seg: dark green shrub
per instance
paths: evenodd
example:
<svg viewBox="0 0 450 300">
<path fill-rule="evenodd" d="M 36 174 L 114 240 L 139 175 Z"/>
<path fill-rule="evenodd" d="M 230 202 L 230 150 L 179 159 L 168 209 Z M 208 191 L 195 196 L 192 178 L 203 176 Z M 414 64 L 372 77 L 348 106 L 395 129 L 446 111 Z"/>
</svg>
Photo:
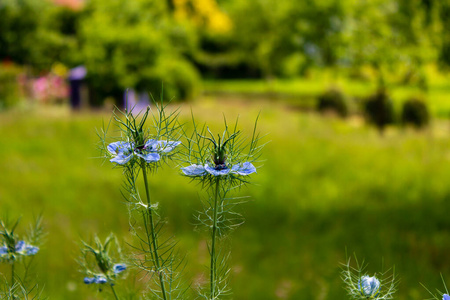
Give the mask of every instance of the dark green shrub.
<svg viewBox="0 0 450 300">
<path fill-rule="evenodd" d="M 415 98 L 411 98 L 404 102 L 403 104 L 401 118 L 403 124 L 409 124 L 419 128 L 426 126 L 429 122 L 430 117 L 427 106 L 422 100 Z"/>
<path fill-rule="evenodd" d="M 392 101 L 389 96 L 385 90 L 380 90 L 371 96 L 367 99 L 364 105 L 364 112 L 366 117 L 368 121 L 373 123 L 382 133 L 386 125 L 394 123 L 395 117 L 393 105 Z"/>
<path fill-rule="evenodd" d="M 328 111 L 332 111 L 336 113 L 341 117 L 345 117 L 348 115 L 349 109 L 347 100 L 344 94 L 340 90 L 336 89 L 331 89 L 326 92 L 318 97 L 317 109 L 322 112 Z"/>
</svg>

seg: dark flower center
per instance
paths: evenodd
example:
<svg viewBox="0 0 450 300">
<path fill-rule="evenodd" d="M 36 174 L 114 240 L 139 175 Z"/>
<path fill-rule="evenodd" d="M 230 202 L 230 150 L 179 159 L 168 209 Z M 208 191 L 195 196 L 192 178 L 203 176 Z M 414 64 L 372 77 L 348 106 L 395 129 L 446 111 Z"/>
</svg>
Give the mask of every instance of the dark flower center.
<svg viewBox="0 0 450 300">
<path fill-rule="evenodd" d="M 225 165 L 227 164 L 216 164 L 214 168 L 216 171 L 225 170 L 223 169 L 227 169 L 229 168 Z"/>
</svg>

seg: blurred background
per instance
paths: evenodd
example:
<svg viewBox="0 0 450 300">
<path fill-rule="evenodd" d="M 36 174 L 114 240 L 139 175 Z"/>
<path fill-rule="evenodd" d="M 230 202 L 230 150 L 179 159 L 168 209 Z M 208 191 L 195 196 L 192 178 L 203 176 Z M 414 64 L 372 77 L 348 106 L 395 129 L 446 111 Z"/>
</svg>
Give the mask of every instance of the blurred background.
<svg viewBox="0 0 450 300">
<path fill-rule="evenodd" d="M 42 212 L 47 236 L 35 260 L 37 281 L 51 299 L 97 299 L 111 296 L 84 285 L 76 260 L 81 239 L 89 240 L 96 234 L 104 238 L 113 231 L 122 243 L 125 253 L 133 239 L 129 232 L 127 208 L 121 195 L 122 172 L 98 158 L 96 130 L 109 121 L 113 106 L 137 105 L 139 109 L 149 103 L 148 92 L 155 98 L 173 99 L 169 109 L 181 108 L 180 120 L 189 124 L 191 110 L 198 121 L 205 122 L 218 131 L 223 130 L 223 113 L 230 122 L 237 118 L 244 134 L 251 135 L 256 116 L 260 114 L 258 130 L 267 136 L 261 167 L 253 178 L 254 184 L 240 190 L 240 194 L 251 196 L 239 209 L 247 221 L 230 237 L 233 299 L 348 299 L 340 278 L 341 263 L 354 253 L 369 264 L 367 270 L 370 275 L 393 266 L 400 279 L 397 299 L 425 299 L 431 297 L 421 284 L 432 290 L 444 288 L 440 275 L 450 283 L 450 187 L 447 181 L 450 176 L 450 0 L 245 0 L 42 0 L 1 0 L 0 9 L 0 213 L 11 220 L 23 216 L 17 232 L 23 234 L 34 217 Z M 179 239 L 180 253 L 186 253 L 186 275 L 196 284 L 205 280 L 207 260 L 206 233 L 196 230 L 193 216 L 200 208 L 201 188 L 180 175 L 179 165 L 161 169 L 151 180 L 152 197 L 160 203 L 161 215 L 167 219 L 167 232 Z M 0 273 L 8 274 L 9 266 L 0 266 Z M 126 294 L 125 288 L 118 285 L 118 292 Z"/>
</svg>

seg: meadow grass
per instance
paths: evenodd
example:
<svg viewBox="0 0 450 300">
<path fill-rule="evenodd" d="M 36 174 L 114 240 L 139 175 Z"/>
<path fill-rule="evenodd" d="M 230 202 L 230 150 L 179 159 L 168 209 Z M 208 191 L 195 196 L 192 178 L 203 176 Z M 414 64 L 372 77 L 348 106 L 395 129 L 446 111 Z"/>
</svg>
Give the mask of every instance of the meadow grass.
<svg viewBox="0 0 450 300">
<path fill-rule="evenodd" d="M 401 280 L 397 299 L 425 299 L 429 296 L 420 283 L 431 289 L 442 288 L 440 273 L 450 279 L 450 220 L 448 213 L 450 206 L 450 187 L 446 181 L 450 176 L 450 135 L 448 121 L 435 120 L 428 130 L 419 132 L 400 128 L 388 128 L 383 137 L 357 117 L 344 120 L 326 117 L 312 113 L 301 113 L 281 104 L 268 101 L 247 102 L 209 97 L 182 106 L 182 117 L 188 128 L 191 108 L 198 121 L 205 121 L 215 131 L 223 129 L 223 112 L 230 121 L 240 115 L 240 127 L 250 135 L 255 117 L 260 111 L 259 132 L 268 133 L 263 165 L 253 177 L 254 185 L 243 187 L 239 195 L 250 195 L 249 202 L 239 208 L 247 221 L 233 233 L 229 241 L 233 248 L 231 285 L 235 299 L 347 299 L 339 274 L 341 265 L 353 252 L 368 263 L 370 275 L 381 270 L 382 261 L 386 267 L 395 266 Z M 35 272 L 41 285 L 45 285 L 45 294 L 52 299 L 96 299 L 101 298 L 93 288 L 82 283 L 83 275 L 75 261 L 79 254 L 80 239 L 87 240 L 97 234 L 103 239 L 112 231 L 123 241 L 124 253 L 131 238 L 129 230 L 127 209 L 120 192 L 122 176 L 109 162 L 102 163 L 95 145 L 98 141 L 95 130 L 109 120 L 110 113 L 73 113 L 62 109 L 53 114 L 43 109 L 28 113 L 12 112 L 0 114 L 0 190 L 1 214 L 12 217 L 23 216 L 21 231 L 32 217 L 42 212 L 48 234 L 36 260 Z M 193 217 L 200 208 L 198 188 L 180 175 L 179 167 L 164 167 L 150 182 L 153 198 L 160 203 L 161 215 L 167 219 L 167 231 L 179 240 L 179 248 L 186 253 L 187 273 L 194 283 L 207 283 L 208 250 L 206 244 L 207 232 L 198 231 Z M 120 285 L 117 292 L 126 294 Z M 0 272 L 7 273 L 7 268 L 3 267 Z"/>
</svg>

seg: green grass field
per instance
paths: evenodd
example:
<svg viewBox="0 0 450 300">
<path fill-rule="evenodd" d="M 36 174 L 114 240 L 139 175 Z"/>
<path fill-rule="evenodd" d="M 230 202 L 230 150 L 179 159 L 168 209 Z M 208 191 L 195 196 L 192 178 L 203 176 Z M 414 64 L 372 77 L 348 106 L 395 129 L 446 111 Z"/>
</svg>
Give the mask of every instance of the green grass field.
<svg viewBox="0 0 450 300">
<path fill-rule="evenodd" d="M 436 119 L 428 130 L 418 132 L 407 129 L 388 128 L 383 137 L 357 117 L 344 120 L 326 117 L 312 113 L 302 113 L 278 102 L 264 101 L 242 101 L 207 97 L 182 107 L 182 119 L 188 123 L 191 109 L 198 119 L 219 131 L 224 113 L 230 121 L 240 115 L 241 128 L 250 135 L 255 117 L 260 112 L 259 131 L 267 134 L 262 166 L 253 178 L 255 184 L 241 189 L 239 194 L 250 196 L 249 202 L 241 206 L 240 211 L 246 218 L 246 223 L 232 233 L 229 243 L 232 247 L 231 277 L 234 299 L 347 299 L 340 278 L 340 264 L 346 261 L 346 252 L 366 261 L 370 275 L 381 270 L 383 261 L 386 268 L 394 266 L 400 280 L 397 300 L 426 299 L 430 296 L 420 283 L 431 289 L 443 289 L 440 273 L 450 282 L 450 184 L 450 123 Z M 28 112 L 5 112 L 0 115 L 0 190 L 1 215 L 13 218 L 23 216 L 19 232 L 39 213 L 43 213 L 47 235 L 40 253 L 35 257 L 37 279 L 50 299 L 101 299 L 102 295 L 82 283 L 83 276 L 75 260 L 79 255 L 80 239 L 88 240 L 96 234 L 105 237 L 111 232 L 117 234 L 127 251 L 126 243 L 133 240 L 129 232 L 127 208 L 121 196 L 121 171 L 98 159 L 96 128 L 109 119 L 110 113 L 71 113 L 64 109 L 49 108 Z M 180 175 L 179 168 L 172 166 L 161 170 L 151 178 L 152 197 L 160 203 L 161 215 L 168 220 L 167 231 L 179 240 L 180 251 L 186 254 L 188 280 L 198 282 L 207 277 L 207 252 L 205 234 L 196 230 L 193 215 L 199 207 L 200 188 Z M 7 277 L 8 265 L 0 269 Z M 104 298 L 111 299 L 110 291 L 105 291 Z M 126 293 L 120 285 L 116 286 L 119 293 Z M 131 270 L 127 280 L 132 281 Z"/>
</svg>

